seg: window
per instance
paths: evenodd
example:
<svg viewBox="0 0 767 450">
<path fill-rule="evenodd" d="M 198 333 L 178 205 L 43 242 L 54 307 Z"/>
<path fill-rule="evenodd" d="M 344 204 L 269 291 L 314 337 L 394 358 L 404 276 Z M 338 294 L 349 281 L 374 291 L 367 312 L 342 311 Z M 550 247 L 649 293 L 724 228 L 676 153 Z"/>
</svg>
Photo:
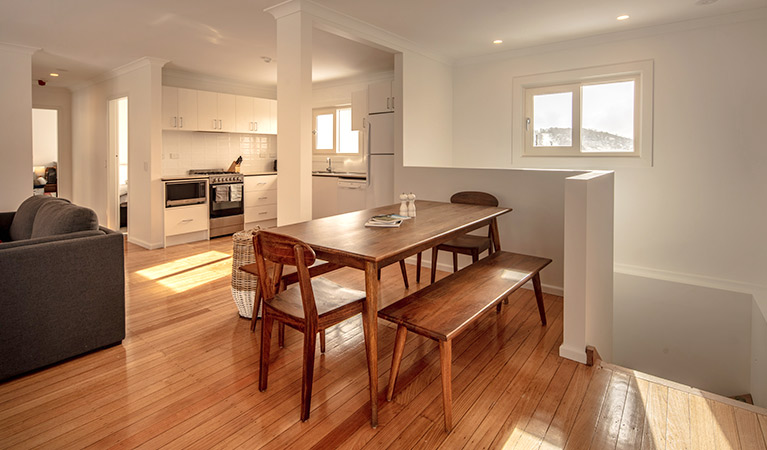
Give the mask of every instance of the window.
<svg viewBox="0 0 767 450">
<path fill-rule="evenodd" d="M 583 154 L 600 155 L 636 155 L 638 151 L 636 140 L 639 114 L 637 110 L 639 103 L 635 101 L 639 81 L 638 77 L 630 77 L 587 82 L 573 84 L 526 89 L 526 115 L 525 132 L 526 154 L 544 156 L 566 156 Z"/>
<path fill-rule="evenodd" d="M 652 166 L 652 60 L 639 62 L 572 70 L 515 78 L 513 104 L 514 112 L 513 161 L 515 165 L 530 167 L 588 168 L 604 168 Z"/>
<path fill-rule="evenodd" d="M 332 108 L 318 109 L 313 111 L 313 150 L 315 153 L 334 154 L 354 154 L 359 153 L 360 143 L 360 139 L 359 132 L 351 129 L 351 107 L 344 107 L 342 108 Z"/>
</svg>

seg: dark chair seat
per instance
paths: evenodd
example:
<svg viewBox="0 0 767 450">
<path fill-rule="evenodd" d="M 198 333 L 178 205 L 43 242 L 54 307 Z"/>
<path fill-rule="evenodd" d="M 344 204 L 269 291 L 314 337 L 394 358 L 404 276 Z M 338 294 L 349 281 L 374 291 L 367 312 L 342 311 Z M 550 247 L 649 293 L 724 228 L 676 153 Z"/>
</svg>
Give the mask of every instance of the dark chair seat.
<svg viewBox="0 0 767 450">
<path fill-rule="evenodd" d="M 491 239 L 485 236 L 464 235 L 439 245 L 439 249 L 451 252 L 471 255 L 475 248 L 480 253 L 489 249 L 492 244 Z"/>
</svg>

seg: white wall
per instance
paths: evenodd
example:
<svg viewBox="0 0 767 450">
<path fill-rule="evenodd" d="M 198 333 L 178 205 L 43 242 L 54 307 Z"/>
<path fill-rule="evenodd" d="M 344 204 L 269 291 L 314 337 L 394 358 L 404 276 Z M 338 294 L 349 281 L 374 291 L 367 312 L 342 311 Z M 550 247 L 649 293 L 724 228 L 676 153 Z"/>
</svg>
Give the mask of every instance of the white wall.
<svg viewBox="0 0 767 450">
<path fill-rule="evenodd" d="M 616 295 L 614 305 L 614 330 L 615 363 L 716 393 L 731 396 L 750 392 L 750 372 L 752 296 L 734 292 L 622 274 L 615 274 Z"/>
<path fill-rule="evenodd" d="M 43 87 L 36 84 L 32 86 L 32 104 L 33 108 L 55 109 L 58 113 L 58 132 L 57 189 L 59 197 L 72 199 L 72 121 L 71 117 L 72 101 L 72 94 L 68 89 L 48 86 Z"/>
<path fill-rule="evenodd" d="M 162 209 L 161 168 L 162 148 L 161 111 L 161 67 L 163 62 L 145 58 L 115 70 L 112 77 L 74 91 L 72 99 L 73 121 L 73 176 L 74 180 L 73 202 L 95 209 L 101 224 L 106 224 L 108 201 L 107 197 L 108 117 L 108 100 L 127 96 L 129 116 L 128 147 L 128 177 L 130 205 L 128 209 L 129 241 L 148 248 L 162 247 Z"/>
<path fill-rule="evenodd" d="M 615 258 L 617 271 L 643 275 L 631 283 L 620 283 L 615 286 L 616 303 L 635 302 L 646 322 L 653 316 L 658 298 L 670 299 L 680 292 L 689 297 L 673 301 L 704 302 L 708 297 L 683 288 L 683 281 L 690 278 L 702 280 L 706 286 L 764 286 L 767 269 L 767 243 L 763 230 L 767 229 L 767 208 L 755 206 L 754 200 L 767 196 L 763 174 L 767 164 L 762 127 L 767 121 L 767 88 L 762 77 L 767 71 L 767 18 L 753 13 L 725 17 L 714 24 L 684 24 L 675 30 L 668 26 L 661 34 L 635 33 L 633 37 L 590 39 L 582 45 L 572 43 L 526 51 L 524 55 L 492 60 L 486 58 L 460 63 L 454 72 L 454 163 L 464 167 L 511 167 L 511 93 L 513 77 L 615 63 L 654 59 L 654 167 L 615 170 Z M 615 312 L 615 356 L 623 365 L 646 371 L 656 370 L 633 344 L 643 343 L 629 340 L 617 324 L 623 319 L 625 307 Z M 709 385 L 723 386 L 720 362 L 707 360 L 705 366 L 675 367 L 673 376 L 686 379 L 700 373 L 712 373 Z M 731 336 L 743 332 L 730 321 L 713 321 L 713 315 L 705 326 Z M 740 306 L 729 302 L 730 295 L 718 295 L 719 308 L 738 316 Z M 743 387 L 748 378 L 741 359 L 738 371 L 729 380 L 732 387 Z M 680 351 L 695 354 L 707 350 L 700 340 L 690 339 Z M 665 283 L 660 293 L 652 281 L 661 273 L 665 279 L 676 279 L 680 286 Z M 732 355 L 738 355 L 749 343 L 730 341 Z M 634 324 L 653 330 L 653 324 L 641 321 Z M 557 247 L 548 256 L 556 258 L 562 251 Z"/>
<path fill-rule="evenodd" d="M 33 184 L 32 165 L 32 120 L 31 57 L 34 49 L 0 43 L 0 105 L 0 136 L 2 136 L 0 174 L 0 211 L 15 211 L 21 202 L 32 195 Z"/>
</svg>

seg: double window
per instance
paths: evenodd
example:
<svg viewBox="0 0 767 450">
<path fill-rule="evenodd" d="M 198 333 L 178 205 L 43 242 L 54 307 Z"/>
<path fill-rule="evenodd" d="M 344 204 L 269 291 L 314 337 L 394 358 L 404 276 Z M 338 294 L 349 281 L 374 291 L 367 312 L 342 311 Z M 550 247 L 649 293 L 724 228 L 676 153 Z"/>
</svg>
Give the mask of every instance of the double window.
<svg viewBox="0 0 767 450">
<path fill-rule="evenodd" d="M 351 128 L 351 107 L 343 107 L 341 108 L 332 108 L 314 109 L 313 114 L 313 149 L 314 153 L 328 154 L 357 154 L 360 150 L 360 140 L 359 131 L 353 131 Z"/>
<path fill-rule="evenodd" d="M 532 166 L 557 166 L 564 168 L 586 165 L 610 168 L 622 165 L 648 166 L 652 164 L 652 60 L 609 66 L 605 66 L 521 77 L 514 80 L 515 135 L 513 157 L 518 163 Z M 592 161 L 581 164 L 575 160 L 583 158 Z"/>
</svg>

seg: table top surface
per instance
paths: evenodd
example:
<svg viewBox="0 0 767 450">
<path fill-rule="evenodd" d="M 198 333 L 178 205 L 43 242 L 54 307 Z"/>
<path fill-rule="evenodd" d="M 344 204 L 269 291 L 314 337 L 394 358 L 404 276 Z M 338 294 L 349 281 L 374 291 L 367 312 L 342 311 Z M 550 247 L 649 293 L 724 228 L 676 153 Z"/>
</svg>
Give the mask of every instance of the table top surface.
<svg viewBox="0 0 767 450">
<path fill-rule="evenodd" d="M 333 262 L 370 261 L 385 265 L 421 251 L 425 250 L 459 235 L 485 225 L 492 219 L 512 210 L 508 208 L 437 202 L 421 200 L 417 202 L 417 217 L 403 221 L 400 227 L 392 228 L 364 227 L 365 222 L 372 216 L 382 214 L 398 214 L 400 205 L 396 204 L 370 209 L 352 212 L 274 228 L 268 231 L 289 235 L 304 241 L 312 247 L 320 259 Z"/>
</svg>

